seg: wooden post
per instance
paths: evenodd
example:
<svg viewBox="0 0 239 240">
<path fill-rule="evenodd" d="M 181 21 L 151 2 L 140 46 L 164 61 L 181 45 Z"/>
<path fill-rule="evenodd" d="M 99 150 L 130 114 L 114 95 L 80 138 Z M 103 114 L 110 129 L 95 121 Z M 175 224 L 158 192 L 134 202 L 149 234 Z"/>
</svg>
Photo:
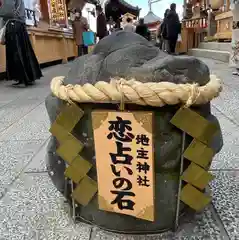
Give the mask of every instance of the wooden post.
<svg viewBox="0 0 239 240">
<path fill-rule="evenodd" d="M 210 37 L 211 35 L 211 18 L 212 14 L 211 13 L 211 9 L 209 9 L 208 14 L 208 18 L 207 22 L 208 20 L 207 33 L 207 37 Z"/>
<path fill-rule="evenodd" d="M 180 47 L 181 52 L 183 52 L 187 53 L 188 51 L 188 30 L 185 26 L 185 24 L 184 24 L 182 29 L 181 36 L 182 40 L 181 45 L 181 49 Z"/>
<path fill-rule="evenodd" d="M 34 32 L 31 32 L 30 34 L 30 38 L 32 45 L 34 52 L 36 48 L 36 37 Z"/>
<path fill-rule="evenodd" d="M 67 55 L 68 52 L 67 41 L 64 35 L 62 37 L 63 46 L 63 50 L 62 63 L 67 63 L 68 61 L 68 53 Z"/>
<path fill-rule="evenodd" d="M 74 39 L 74 43 L 75 49 L 74 47 L 75 53 L 75 57 L 78 57 L 78 45 L 77 47 L 76 43 Z"/>
<path fill-rule="evenodd" d="M 48 1 L 44 0 L 40 0 L 41 11 L 42 15 L 41 19 L 42 19 L 47 22 L 49 23 L 50 18 L 50 14 L 48 6 Z"/>
<path fill-rule="evenodd" d="M 195 33 L 194 35 L 194 29 L 188 29 L 187 38 L 188 36 L 188 46 L 187 44 L 188 49 L 194 48 L 194 37 Z"/>
<path fill-rule="evenodd" d="M 226 0 L 226 11 L 229 11 L 230 9 L 230 0 Z"/>
<path fill-rule="evenodd" d="M 210 0 L 206 0 L 206 8 L 208 13 L 207 24 L 207 37 L 210 37 L 211 33 L 211 8 L 209 7 L 210 5 Z"/>
</svg>

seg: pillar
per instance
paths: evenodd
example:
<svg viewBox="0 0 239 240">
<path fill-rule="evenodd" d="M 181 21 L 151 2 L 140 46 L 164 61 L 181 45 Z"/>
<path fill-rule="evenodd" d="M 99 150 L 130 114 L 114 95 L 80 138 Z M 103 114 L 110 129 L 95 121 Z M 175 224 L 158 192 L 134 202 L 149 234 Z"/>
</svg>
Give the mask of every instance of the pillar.
<svg viewBox="0 0 239 240">
<path fill-rule="evenodd" d="M 68 61 L 68 53 L 67 55 L 68 51 L 68 44 L 66 39 L 64 35 L 62 36 L 63 50 L 62 63 L 67 63 Z"/>
<path fill-rule="evenodd" d="M 187 0 L 184 0 L 183 7 L 183 18 L 185 18 L 187 14 L 186 11 L 187 10 L 186 7 L 187 4 Z"/>
<path fill-rule="evenodd" d="M 208 13 L 207 24 L 208 22 L 207 31 L 207 37 L 210 37 L 211 35 L 211 11 L 210 4 L 210 0 L 206 0 L 206 8 Z"/>
</svg>

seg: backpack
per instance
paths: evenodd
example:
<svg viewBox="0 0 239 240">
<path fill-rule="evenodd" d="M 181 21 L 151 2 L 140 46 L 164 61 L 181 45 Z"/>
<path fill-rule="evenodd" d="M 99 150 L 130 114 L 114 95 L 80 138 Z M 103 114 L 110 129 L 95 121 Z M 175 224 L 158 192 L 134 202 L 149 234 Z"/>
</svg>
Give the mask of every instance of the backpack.
<svg viewBox="0 0 239 240">
<path fill-rule="evenodd" d="M 14 18 L 16 16 L 16 12 L 17 8 L 18 8 L 20 7 L 16 6 L 17 2 L 17 0 L 1 0 L 2 4 L 0 8 L 0 17 L 5 18 Z M 21 0 L 19 2 L 21 5 Z"/>
<path fill-rule="evenodd" d="M 165 22 L 164 21 L 161 25 L 161 36 L 165 39 L 167 39 L 167 27 Z"/>
</svg>

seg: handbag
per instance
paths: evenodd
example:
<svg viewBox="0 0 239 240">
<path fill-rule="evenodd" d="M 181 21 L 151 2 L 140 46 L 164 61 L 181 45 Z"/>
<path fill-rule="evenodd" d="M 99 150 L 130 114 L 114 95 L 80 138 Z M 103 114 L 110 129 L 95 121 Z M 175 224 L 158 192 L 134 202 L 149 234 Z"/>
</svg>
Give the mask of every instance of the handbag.
<svg viewBox="0 0 239 240">
<path fill-rule="evenodd" d="M 6 28 L 8 21 L 7 22 L 0 30 L 0 43 L 1 45 L 5 45 L 5 38 L 6 32 Z"/>
<path fill-rule="evenodd" d="M 95 44 L 95 36 L 94 32 L 90 31 L 86 31 L 84 32 L 83 33 L 83 44 L 86 46 L 90 46 Z"/>
</svg>

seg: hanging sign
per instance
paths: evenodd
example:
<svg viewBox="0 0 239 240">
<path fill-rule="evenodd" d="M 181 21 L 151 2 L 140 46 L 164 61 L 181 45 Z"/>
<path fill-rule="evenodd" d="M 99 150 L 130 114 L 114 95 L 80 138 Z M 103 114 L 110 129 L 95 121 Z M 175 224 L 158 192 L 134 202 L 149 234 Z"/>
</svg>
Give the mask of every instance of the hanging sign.
<svg viewBox="0 0 239 240">
<path fill-rule="evenodd" d="M 67 20 L 66 9 L 66 5 L 65 0 L 48 0 L 49 11 L 50 17 L 50 21 L 51 25 L 65 25 Z"/>
<path fill-rule="evenodd" d="M 98 195 L 99 209 L 134 216 L 138 218 L 150 221 L 154 221 L 154 160 L 153 147 L 152 124 L 153 114 L 150 112 L 120 112 L 94 111 L 92 114 L 92 122 L 93 126 L 96 160 L 98 183 Z"/>
</svg>

